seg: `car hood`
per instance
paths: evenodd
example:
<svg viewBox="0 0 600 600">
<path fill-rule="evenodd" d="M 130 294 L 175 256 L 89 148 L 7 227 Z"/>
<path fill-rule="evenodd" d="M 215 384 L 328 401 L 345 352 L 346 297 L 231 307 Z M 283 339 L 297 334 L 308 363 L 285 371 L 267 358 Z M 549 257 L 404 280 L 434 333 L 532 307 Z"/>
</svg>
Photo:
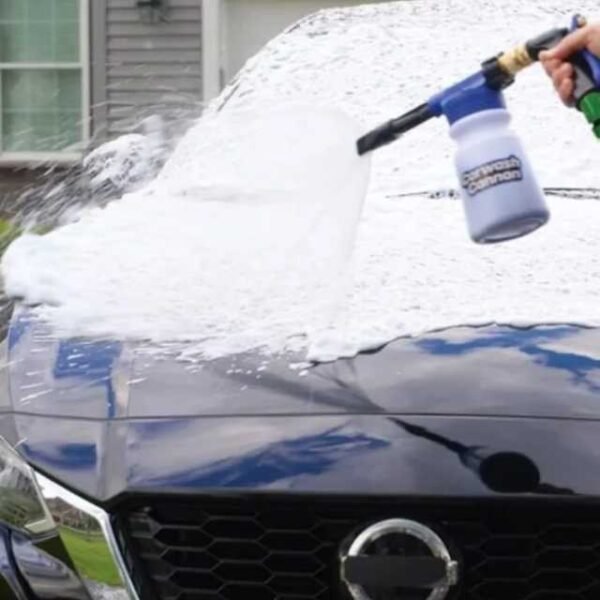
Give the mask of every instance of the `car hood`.
<svg viewBox="0 0 600 600">
<path fill-rule="evenodd" d="M 600 330 L 564 325 L 541 325 L 524 329 L 509 327 L 458 327 L 392 343 L 356 357 L 324 364 L 290 365 L 290 357 L 267 360 L 258 353 L 199 363 L 153 355 L 144 344 L 54 338 L 46 325 L 21 308 L 15 314 L 4 346 L 10 360 L 2 376 L 0 435 L 8 439 L 35 468 L 101 504 L 114 502 L 130 493 L 184 492 L 281 491 L 364 494 L 366 489 L 388 494 L 482 496 L 512 490 L 511 473 L 518 473 L 524 460 L 536 484 L 519 491 L 549 494 L 600 494 L 600 483 L 587 475 L 600 465 L 597 441 L 600 431 Z M 485 481 L 481 474 L 484 464 L 508 460 L 499 482 Z"/>
<path fill-rule="evenodd" d="M 9 393 L 5 399 L 2 411 L 83 419 L 170 418 L 205 416 L 228 416 L 344 414 L 402 414 L 572 418 L 600 418 L 600 329 L 566 325 L 541 325 L 524 328 L 506 326 L 458 327 L 410 338 L 399 339 L 378 349 L 329 363 L 307 364 L 289 356 L 265 357 L 258 353 L 238 355 L 202 362 L 187 358 L 180 346 L 171 355 L 163 348 L 159 354 L 146 344 L 110 340 L 56 339 L 48 325 L 21 308 L 15 312 L 7 340 Z"/>
</svg>

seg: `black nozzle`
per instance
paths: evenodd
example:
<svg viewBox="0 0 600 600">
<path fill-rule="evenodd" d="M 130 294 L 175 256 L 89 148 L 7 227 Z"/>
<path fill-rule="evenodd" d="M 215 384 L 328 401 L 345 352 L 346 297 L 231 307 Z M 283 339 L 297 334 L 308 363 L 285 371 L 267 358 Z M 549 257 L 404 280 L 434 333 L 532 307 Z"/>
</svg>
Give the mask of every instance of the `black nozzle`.
<svg viewBox="0 0 600 600">
<path fill-rule="evenodd" d="M 532 60 L 536 61 L 539 60 L 539 54 L 543 51 L 551 49 L 560 43 L 565 36 L 569 33 L 569 29 L 565 28 L 558 28 L 546 32 L 535 38 L 526 42 L 526 48 L 528 53 Z"/>
<path fill-rule="evenodd" d="M 499 56 L 490 58 L 482 63 L 482 72 L 489 87 L 494 90 L 500 91 L 505 89 L 514 83 L 515 79 L 514 75 L 506 71 L 499 62 Z"/>
<path fill-rule="evenodd" d="M 379 148 L 392 142 L 399 138 L 402 134 L 414 128 L 435 116 L 432 112 L 428 104 L 423 104 L 399 117 L 387 122 L 366 134 L 358 140 L 357 145 L 358 154 L 362 155 Z"/>
</svg>

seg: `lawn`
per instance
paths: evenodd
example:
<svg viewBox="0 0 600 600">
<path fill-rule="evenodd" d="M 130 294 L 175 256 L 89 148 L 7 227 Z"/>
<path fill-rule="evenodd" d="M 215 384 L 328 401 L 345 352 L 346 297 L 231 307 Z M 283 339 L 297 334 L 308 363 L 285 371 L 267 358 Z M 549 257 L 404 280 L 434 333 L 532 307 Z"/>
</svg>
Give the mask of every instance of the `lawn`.
<svg viewBox="0 0 600 600">
<path fill-rule="evenodd" d="M 0 256 L 12 241 L 13 241 L 22 233 L 21 229 L 17 226 L 6 220 L 0 219 Z"/>
<path fill-rule="evenodd" d="M 60 535 L 72 559 L 83 577 L 110 586 L 119 586 L 121 581 L 108 549 L 99 535 L 81 533 L 65 527 L 59 527 Z"/>
</svg>

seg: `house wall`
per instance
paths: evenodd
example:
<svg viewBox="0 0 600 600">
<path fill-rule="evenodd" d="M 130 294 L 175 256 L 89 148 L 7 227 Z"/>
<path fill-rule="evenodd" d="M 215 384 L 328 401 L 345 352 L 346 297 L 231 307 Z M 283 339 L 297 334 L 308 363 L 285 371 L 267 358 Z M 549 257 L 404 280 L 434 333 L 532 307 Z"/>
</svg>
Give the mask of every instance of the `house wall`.
<svg viewBox="0 0 600 600">
<path fill-rule="evenodd" d="M 374 3 L 381 0 L 220 0 L 222 4 L 222 16 L 223 22 L 221 31 L 223 52 L 222 56 L 224 80 L 228 81 L 233 77 L 249 58 L 258 52 L 268 41 L 305 16 L 326 8 L 355 6 L 361 4 Z"/>
<path fill-rule="evenodd" d="M 218 94 L 225 84 L 232 80 L 248 59 L 253 56 L 270 40 L 302 18 L 321 9 L 337 7 L 346 7 L 364 4 L 384 2 L 386 0 L 204 0 L 202 5 L 204 27 L 203 38 L 204 70 L 204 100 L 208 101 Z"/>
<path fill-rule="evenodd" d="M 153 23 L 143 22 L 134 0 L 92 0 L 92 25 L 91 29 L 93 126 L 95 138 L 113 137 L 127 131 L 144 116 L 157 113 L 180 120 L 198 112 L 202 96 L 202 19 L 201 0 L 168 0 L 168 10 L 165 20 Z"/>
</svg>

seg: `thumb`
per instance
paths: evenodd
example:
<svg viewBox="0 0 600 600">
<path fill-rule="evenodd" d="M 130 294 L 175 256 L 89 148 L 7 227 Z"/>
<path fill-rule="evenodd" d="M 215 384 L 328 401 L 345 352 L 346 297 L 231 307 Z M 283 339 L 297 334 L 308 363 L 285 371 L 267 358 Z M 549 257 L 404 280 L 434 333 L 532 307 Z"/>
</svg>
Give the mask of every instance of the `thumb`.
<svg viewBox="0 0 600 600">
<path fill-rule="evenodd" d="M 589 41 L 589 28 L 585 26 L 568 35 L 555 47 L 544 54 L 544 58 L 551 59 L 566 60 L 573 55 L 582 50 L 586 47 Z"/>
</svg>

